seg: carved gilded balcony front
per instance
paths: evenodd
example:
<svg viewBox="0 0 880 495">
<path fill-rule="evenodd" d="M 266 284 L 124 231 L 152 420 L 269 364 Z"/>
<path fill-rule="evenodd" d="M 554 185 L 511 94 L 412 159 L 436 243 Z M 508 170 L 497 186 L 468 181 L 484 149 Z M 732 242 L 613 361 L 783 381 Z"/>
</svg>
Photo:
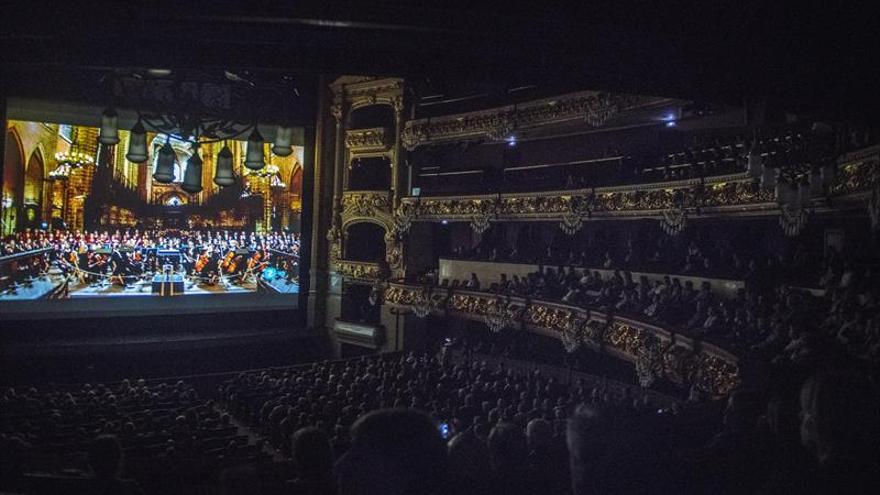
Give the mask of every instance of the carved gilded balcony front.
<svg viewBox="0 0 880 495">
<path fill-rule="evenodd" d="M 336 272 L 340 275 L 348 279 L 363 280 L 371 281 L 383 278 L 382 269 L 378 263 L 344 260 L 338 260 L 335 262 L 336 268 Z"/>
<path fill-rule="evenodd" d="M 404 203 L 415 209 L 415 220 L 469 219 L 484 214 L 488 204 L 497 220 L 539 219 L 558 220 L 575 207 L 595 217 L 658 217 L 665 211 L 679 207 L 698 209 L 704 212 L 722 213 L 726 211 L 736 213 L 759 210 L 775 211 L 776 207 L 773 193 L 760 190 L 752 178 L 743 173 L 727 176 L 720 176 L 702 181 L 695 179 L 681 181 L 562 191 L 493 195 L 447 196 L 412 198 L 403 198 Z"/>
<path fill-rule="evenodd" d="M 658 98 L 621 94 L 610 94 L 591 91 L 583 91 L 499 108 L 407 121 L 401 136 L 402 144 L 410 151 L 421 145 L 452 141 L 482 139 L 502 140 L 514 129 L 519 130 L 574 121 L 582 121 L 592 127 L 600 127 L 619 114 L 632 109 L 669 100 Z"/>
<path fill-rule="evenodd" d="M 640 381 L 662 377 L 687 386 L 693 385 L 714 396 L 725 396 L 739 384 L 740 374 L 738 359 L 731 353 L 710 343 L 698 341 L 650 323 L 608 314 L 591 309 L 554 302 L 512 297 L 503 297 L 485 292 L 458 290 L 401 283 L 390 283 L 384 294 L 384 304 L 425 312 L 483 321 L 500 307 L 505 309 L 510 328 L 521 328 L 560 339 L 567 349 L 582 345 L 635 363 Z"/>
<path fill-rule="evenodd" d="M 344 224 L 354 219 L 380 217 L 383 219 L 390 219 L 392 206 L 391 193 L 387 191 L 347 191 L 343 193 L 342 203 Z"/>
<path fill-rule="evenodd" d="M 345 136 L 345 145 L 351 154 L 374 154 L 387 152 L 390 148 L 393 141 L 393 134 L 383 127 L 375 127 L 377 128 L 347 130 Z"/>
</svg>

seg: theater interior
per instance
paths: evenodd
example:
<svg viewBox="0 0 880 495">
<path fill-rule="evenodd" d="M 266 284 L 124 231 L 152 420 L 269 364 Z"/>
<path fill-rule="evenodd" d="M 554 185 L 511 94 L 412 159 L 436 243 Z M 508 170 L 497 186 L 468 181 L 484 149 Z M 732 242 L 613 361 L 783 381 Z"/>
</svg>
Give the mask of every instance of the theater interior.
<svg viewBox="0 0 880 495">
<path fill-rule="evenodd" d="M 880 132 L 876 42 L 880 12 L 874 9 L 741 4 L 590 2 L 563 6 L 399 1 L 386 5 L 354 2 L 21 2 L 0 7 L 0 119 L 3 123 L 0 225 L 0 494 L 557 494 L 652 493 L 667 494 L 879 493 L 880 468 Z"/>
</svg>

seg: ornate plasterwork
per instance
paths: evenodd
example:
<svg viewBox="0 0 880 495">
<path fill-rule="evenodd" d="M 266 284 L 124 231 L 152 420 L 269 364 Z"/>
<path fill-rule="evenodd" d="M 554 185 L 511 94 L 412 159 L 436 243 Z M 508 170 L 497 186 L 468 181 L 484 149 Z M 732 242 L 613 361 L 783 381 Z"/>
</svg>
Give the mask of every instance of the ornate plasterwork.
<svg viewBox="0 0 880 495">
<path fill-rule="evenodd" d="M 329 257 L 331 264 L 341 257 L 342 249 L 342 232 L 340 226 L 334 223 L 328 231 L 326 237 L 329 244 Z"/>
<path fill-rule="evenodd" d="M 342 203 L 344 217 L 374 217 L 380 214 L 391 216 L 390 210 L 391 205 L 389 192 L 381 191 L 348 191 L 343 194 Z"/>
<path fill-rule="evenodd" d="M 772 192 L 766 192 L 757 187 L 753 180 L 744 174 L 733 176 L 719 177 L 703 182 L 697 180 L 585 190 L 556 191 L 527 194 L 512 194 L 502 195 L 499 201 L 495 195 L 455 197 L 436 197 L 404 198 L 403 203 L 413 206 L 417 219 L 427 220 L 446 219 L 469 219 L 481 213 L 487 203 L 497 201 L 497 219 L 548 219 L 559 220 L 572 211 L 572 202 L 590 203 L 591 216 L 661 216 L 663 211 L 681 207 L 711 211 L 733 208 L 738 211 L 749 208 L 776 208 Z"/>
<path fill-rule="evenodd" d="M 514 130 L 531 128 L 581 119 L 595 127 L 601 126 L 609 119 L 620 112 L 657 101 L 657 98 L 620 94 L 610 94 L 591 91 L 585 91 L 551 98 L 547 98 L 494 109 L 449 115 L 427 119 L 420 119 L 406 122 L 401 137 L 402 143 L 408 150 L 412 150 L 423 144 L 451 141 L 489 138 L 495 140 L 502 139 Z"/>
<path fill-rule="evenodd" d="M 740 380 L 738 361 L 735 356 L 710 344 L 699 342 L 648 323 L 617 317 L 583 308 L 545 301 L 528 300 L 517 297 L 503 298 L 503 304 L 510 318 L 527 329 L 558 338 L 569 348 L 576 348 L 582 345 L 607 352 L 634 363 L 641 383 L 648 387 L 656 378 L 664 377 L 674 382 L 689 385 L 696 385 L 699 389 L 716 396 L 726 395 L 738 385 Z M 499 303 L 499 295 L 464 290 L 452 291 L 435 289 L 430 291 L 431 307 L 434 312 L 483 321 Z M 385 293 L 385 303 L 398 306 L 411 306 L 426 289 L 422 286 L 397 283 L 391 283 Z"/>
<path fill-rule="evenodd" d="M 335 264 L 337 273 L 348 279 L 367 280 L 377 280 L 383 277 L 380 265 L 376 263 L 342 260 L 337 260 Z"/>
<path fill-rule="evenodd" d="M 347 130 L 345 136 L 345 147 L 352 153 L 380 153 L 388 151 L 390 147 L 389 136 L 386 128 L 382 127 L 352 130 Z"/>
<path fill-rule="evenodd" d="M 839 161 L 837 172 L 830 187 L 830 195 L 837 196 L 859 193 L 869 194 L 876 183 L 880 181 L 880 146 L 872 147 L 843 155 Z"/>
</svg>

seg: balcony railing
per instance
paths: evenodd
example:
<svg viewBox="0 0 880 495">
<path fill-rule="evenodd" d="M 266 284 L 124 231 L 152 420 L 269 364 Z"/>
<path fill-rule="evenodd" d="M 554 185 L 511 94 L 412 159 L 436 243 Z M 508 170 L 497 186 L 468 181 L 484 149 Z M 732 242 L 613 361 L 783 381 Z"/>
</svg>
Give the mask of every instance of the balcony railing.
<svg viewBox="0 0 880 495">
<path fill-rule="evenodd" d="M 659 216 L 665 211 L 680 208 L 698 208 L 705 214 L 729 211 L 744 212 L 776 209 L 774 193 L 762 191 L 748 174 L 741 173 L 707 179 L 692 179 L 657 183 L 534 193 L 489 194 L 464 196 L 412 197 L 404 198 L 403 202 L 413 208 L 416 218 L 420 220 L 469 220 L 476 216 L 488 215 L 498 220 L 533 219 L 560 219 L 564 214 L 568 214 L 579 204 L 589 211 L 591 217 L 628 217 Z"/>
<path fill-rule="evenodd" d="M 484 321 L 493 314 L 505 313 L 508 325 L 560 339 L 567 349 L 583 346 L 635 363 L 640 382 L 649 384 L 656 378 L 662 377 L 679 384 L 696 387 L 714 396 L 723 396 L 733 390 L 740 382 L 739 360 L 735 355 L 713 344 L 695 339 L 651 323 L 567 304 L 516 297 L 501 297 L 492 293 L 464 290 L 454 290 L 403 283 L 390 283 L 384 295 L 385 304 L 407 308 L 416 313 L 444 315 Z"/>
<path fill-rule="evenodd" d="M 382 270 L 380 264 L 372 262 L 366 262 L 347 260 L 337 260 L 335 264 L 337 273 L 347 279 L 362 280 L 370 281 L 382 278 Z"/>
<path fill-rule="evenodd" d="M 345 147 L 352 153 L 362 154 L 367 153 L 381 153 L 387 151 L 391 147 L 390 134 L 385 127 L 378 127 L 376 128 L 347 130 L 345 137 Z"/>
</svg>

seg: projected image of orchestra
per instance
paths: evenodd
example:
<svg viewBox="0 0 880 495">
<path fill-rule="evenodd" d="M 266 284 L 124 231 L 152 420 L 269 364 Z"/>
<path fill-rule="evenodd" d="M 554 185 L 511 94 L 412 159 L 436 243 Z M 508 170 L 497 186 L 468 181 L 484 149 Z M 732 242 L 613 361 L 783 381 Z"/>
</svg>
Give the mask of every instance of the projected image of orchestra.
<svg viewBox="0 0 880 495">
<path fill-rule="evenodd" d="M 147 160 L 139 164 L 129 161 L 126 131 L 120 130 L 120 144 L 109 147 L 98 144 L 98 129 L 50 123 L 9 121 L 6 131 L 2 209 L 2 243 L 0 247 L 0 300 L 161 295 L 260 293 L 298 294 L 302 173 L 302 148 L 294 146 L 290 157 L 273 156 L 266 143 L 265 166 L 257 171 L 244 166 L 248 143 L 234 140 L 195 145 L 168 135 L 147 133 Z M 189 169 L 197 152 L 200 163 L 195 174 Z"/>
</svg>

